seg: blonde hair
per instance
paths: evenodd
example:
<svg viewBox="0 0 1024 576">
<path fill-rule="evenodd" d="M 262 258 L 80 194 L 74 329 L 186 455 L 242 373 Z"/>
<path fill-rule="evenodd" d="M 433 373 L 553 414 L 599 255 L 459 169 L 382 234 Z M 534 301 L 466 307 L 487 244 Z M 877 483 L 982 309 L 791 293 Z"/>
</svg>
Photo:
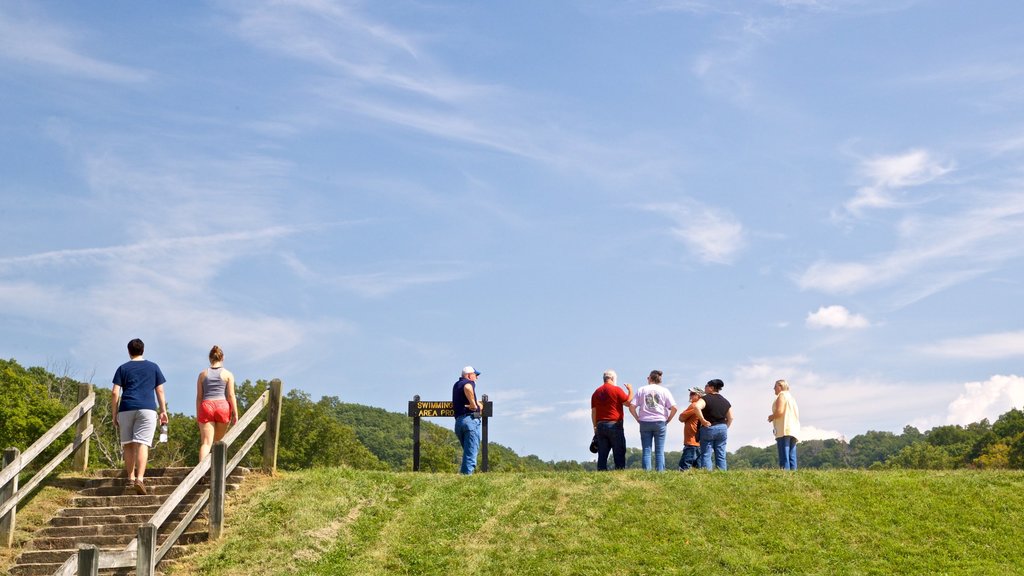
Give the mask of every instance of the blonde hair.
<svg viewBox="0 0 1024 576">
<path fill-rule="evenodd" d="M 786 391 L 790 390 L 790 387 L 786 379 L 779 379 L 781 380 L 777 380 L 775 384 L 779 385 L 781 388 L 781 390 Z"/>
<path fill-rule="evenodd" d="M 215 345 L 211 349 L 209 353 L 209 358 L 211 363 L 221 361 L 225 358 L 222 350 L 219 346 Z"/>
</svg>

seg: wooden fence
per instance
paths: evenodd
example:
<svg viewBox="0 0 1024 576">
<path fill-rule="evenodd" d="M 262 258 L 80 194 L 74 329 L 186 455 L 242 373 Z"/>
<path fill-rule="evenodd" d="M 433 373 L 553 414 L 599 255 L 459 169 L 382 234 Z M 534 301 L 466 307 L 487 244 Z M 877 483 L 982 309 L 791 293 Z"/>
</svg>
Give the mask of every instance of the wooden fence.
<svg viewBox="0 0 1024 576">
<path fill-rule="evenodd" d="M 78 391 L 79 404 L 74 408 L 40 438 L 22 453 L 16 448 L 5 449 L 3 456 L 3 467 L 0 473 L 0 545 L 10 548 L 13 544 L 17 507 L 19 502 L 30 493 L 58 466 L 74 452 L 73 468 L 80 473 L 87 468 L 88 460 L 89 439 L 93 430 L 91 419 L 92 410 L 95 404 L 95 393 L 91 384 L 80 384 Z M 19 476 L 35 458 L 58 440 L 62 434 L 74 425 L 77 431 L 72 442 L 46 464 L 23 486 L 19 486 Z"/>
</svg>

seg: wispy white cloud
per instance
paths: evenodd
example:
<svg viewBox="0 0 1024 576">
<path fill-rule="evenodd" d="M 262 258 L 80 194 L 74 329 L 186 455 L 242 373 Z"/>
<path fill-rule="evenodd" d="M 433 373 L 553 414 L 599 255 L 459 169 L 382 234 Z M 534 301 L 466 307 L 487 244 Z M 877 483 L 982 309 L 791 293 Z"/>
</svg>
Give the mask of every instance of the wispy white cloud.
<svg viewBox="0 0 1024 576">
<path fill-rule="evenodd" d="M 900 246 L 890 252 L 867 258 L 862 261 L 835 262 L 824 260 L 813 263 L 796 278 L 801 289 L 811 289 L 829 293 L 852 293 L 899 283 L 909 295 L 903 299 L 911 301 L 980 275 L 1007 261 L 1024 255 L 1024 246 L 1018 240 L 1024 232 L 1024 193 L 1016 192 L 977 198 L 974 206 L 955 216 L 909 217 L 903 220 L 898 227 Z"/>
<path fill-rule="evenodd" d="M 139 83 L 147 81 L 152 73 L 148 71 L 110 62 L 87 54 L 87 50 L 75 45 L 81 41 L 74 32 L 25 8 L 15 13 L 10 3 L 0 4 L 0 59 L 29 70 L 41 69 L 62 75 L 115 83 Z"/>
<path fill-rule="evenodd" d="M 308 265 L 294 254 L 284 254 L 282 259 L 292 272 L 305 281 L 327 285 L 353 293 L 366 298 L 382 298 L 403 290 L 418 286 L 455 282 L 469 276 L 465 264 L 454 262 L 438 262 L 400 263 L 392 264 L 389 270 L 382 270 L 352 274 L 335 274 L 320 271 Z"/>
<path fill-rule="evenodd" d="M 285 237 L 296 233 L 298 229 L 280 226 L 261 230 L 223 233 L 199 236 L 147 240 L 132 244 L 104 247 L 65 249 L 20 256 L 0 258 L 0 271 L 20 266 L 71 266 L 81 264 L 92 264 L 98 261 L 119 260 L 140 260 L 144 258 L 153 258 L 155 255 L 183 250 L 201 250 L 211 245 L 242 244 Z"/>
<path fill-rule="evenodd" d="M 807 315 L 805 322 L 808 327 L 818 329 L 822 328 L 845 329 L 859 329 L 868 327 L 870 324 L 866 317 L 862 315 L 850 313 L 844 306 L 838 305 L 832 305 L 830 306 L 822 306 L 818 310 Z"/>
<path fill-rule="evenodd" d="M 844 207 L 848 214 L 859 216 L 869 209 L 892 208 L 907 205 L 908 201 L 899 194 L 901 190 L 924 185 L 936 180 L 953 170 L 953 163 L 943 163 L 934 158 L 928 150 L 916 149 L 898 155 L 880 156 L 864 160 L 861 167 L 861 173 L 868 183 L 859 189 L 854 197 L 845 203 Z"/>
<path fill-rule="evenodd" d="M 644 205 L 642 209 L 660 214 L 674 221 L 675 225 L 670 231 L 671 235 L 685 246 L 692 256 L 703 263 L 730 264 L 746 244 L 744 228 L 741 222 L 727 211 L 702 204 L 694 200 L 670 203 Z"/>
<path fill-rule="evenodd" d="M 933 344 L 922 346 L 917 349 L 927 354 L 939 356 L 946 358 L 986 360 L 1003 358 L 1024 357 L 1024 331 L 1012 331 L 957 338 L 946 339 Z"/>
</svg>

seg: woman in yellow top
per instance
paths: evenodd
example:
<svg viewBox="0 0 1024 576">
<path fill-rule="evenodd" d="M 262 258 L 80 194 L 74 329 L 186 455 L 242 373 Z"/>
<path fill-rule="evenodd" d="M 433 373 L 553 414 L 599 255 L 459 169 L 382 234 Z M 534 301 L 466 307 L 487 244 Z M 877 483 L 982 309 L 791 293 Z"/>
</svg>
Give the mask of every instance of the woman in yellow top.
<svg viewBox="0 0 1024 576">
<path fill-rule="evenodd" d="M 768 417 L 768 422 L 772 423 L 777 443 L 780 468 L 787 470 L 797 470 L 797 438 L 800 433 L 799 412 L 796 401 L 789 392 L 790 387 L 787 381 L 783 379 L 775 382 L 774 387 L 776 398 L 772 407 L 772 413 Z"/>
</svg>

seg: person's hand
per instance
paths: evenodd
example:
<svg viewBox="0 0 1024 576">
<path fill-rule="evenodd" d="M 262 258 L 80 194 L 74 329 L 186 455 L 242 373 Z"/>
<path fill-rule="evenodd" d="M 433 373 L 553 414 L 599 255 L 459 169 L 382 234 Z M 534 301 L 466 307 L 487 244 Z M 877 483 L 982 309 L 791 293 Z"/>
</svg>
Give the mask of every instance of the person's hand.
<svg viewBox="0 0 1024 576">
<path fill-rule="evenodd" d="M 159 420 L 161 424 L 167 424 L 168 422 L 168 416 L 166 410 L 162 411 L 161 411 Z"/>
<path fill-rule="evenodd" d="M 767 420 L 769 423 L 773 422 L 774 418 L 774 414 L 772 414 L 768 416 Z"/>
<path fill-rule="evenodd" d="M 112 419 L 113 421 L 113 427 L 114 425 L 115 429 L 119 429 L 119 422 L 117 418 L 116 413 Z"/>
</svg>

